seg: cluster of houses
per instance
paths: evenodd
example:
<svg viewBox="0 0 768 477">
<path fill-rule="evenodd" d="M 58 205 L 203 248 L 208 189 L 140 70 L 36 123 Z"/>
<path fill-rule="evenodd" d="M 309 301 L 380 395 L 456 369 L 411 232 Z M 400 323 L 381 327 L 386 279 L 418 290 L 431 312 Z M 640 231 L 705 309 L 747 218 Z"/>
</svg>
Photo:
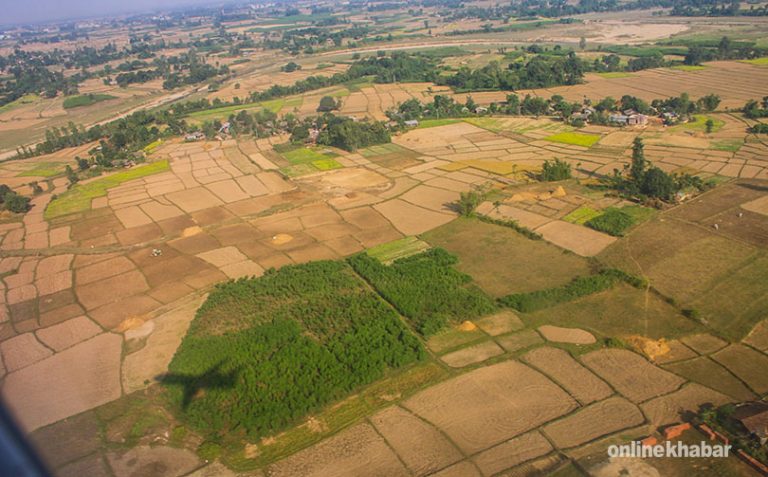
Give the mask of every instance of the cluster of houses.
<svg viewBox="0 0 768 477">
<path fill-rule="evenodd" d="M 649 118 L 647 115 L 639 113 L 631 108 L 617 113 L 611 113 L 608 117 L 608 122 L 613 125 L 624 126 L 644 126 L 648 124 Z M 570 118 L 571 121 L 580 120 L 584 122 L 588 122 L 591 116 L 595 114 L 596 110 L 592 107 L 586 106 L 581 111 L 573 113 Z"/>
</svg>

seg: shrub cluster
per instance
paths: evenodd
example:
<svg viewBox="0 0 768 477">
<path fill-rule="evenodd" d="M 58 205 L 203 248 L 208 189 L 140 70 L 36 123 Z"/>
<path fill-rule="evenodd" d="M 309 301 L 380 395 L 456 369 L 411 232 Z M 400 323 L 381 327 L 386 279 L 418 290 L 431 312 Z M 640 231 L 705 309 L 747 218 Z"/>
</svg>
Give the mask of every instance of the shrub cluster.
<svg viewBox="0 0 768 477">
<path fill-rule="evenodd" d="M 297 422 L 312 412 L 332 401 L 343 397 L 356 388 L 380 378 L 386 370 L 399 367 L 420 359 L 425 355 L 418 339 L 408 331 L 395 312 L 360 280 L 344 262 L 325 261 L 285 267 L 256 279 L 242 279 L 218 285 L 201 308 L 169 367 L 169 373 L 164 379 L 171 397 L 191 426 L 207 433 L 222 434 L 241 428 L 252 438 L 278 431 Z"/>
<path fill-rule="evenodd" d="M 629 214 L 619 209 L 613 208 L 608 208 L 604 213 L 587 221 L 585 225 L 595 230 L 615 236 L 622 236 L 626 230 L 630 228 L 635 223 L 635 219 Z"/>
<path fill-rule="evenodd" d="M 348 259 L 354 270 L 362 276 L 410 322 L 419 333 L 428 336 L 438 331 L 449 321 L 469 320 L 493 311 L 495 307 L 491 299 L 476 287 L 470 285 L 471 277 L 452 268 L 458 259 L 441 248 L 433 248 L 423 253 L 397 260 L 388 266 L 364 253 L 353 256 Z"/>
<path fill-rule="evenodd" d="M 629 275 L 622 271 L 615 269 L 606 269 L 597 274 L 588 276 L 574 278 L 571 282 L 563 286 L 526 293 L 508 295 L 499 299 L 499 303 L 521 312 L 531 312 L 550 307 L 612 288 L 617 282 L 622 281 L 636 287 L 641 287 L 645 285 L 645 281 L 640 278 Z"/>
</svg>

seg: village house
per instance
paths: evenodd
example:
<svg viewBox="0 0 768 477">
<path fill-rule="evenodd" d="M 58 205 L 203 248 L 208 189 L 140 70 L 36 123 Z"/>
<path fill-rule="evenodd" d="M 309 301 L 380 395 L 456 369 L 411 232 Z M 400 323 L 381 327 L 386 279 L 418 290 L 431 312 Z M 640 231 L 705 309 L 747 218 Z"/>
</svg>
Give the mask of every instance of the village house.
<svg viewBox="0 0 768 477">
<path fill-rule="evenodd" d="M 404 124 L 408 127 L 418 127 L 419 123 L 419 121 L 414 119 L 412 120 L 410 120 L 404 121 Z"/>
<path fill-rule="evenodd" d="M 747 433 L 759 440 L 761 445 L 765 445 L 768 441 L 768 403 L 758 401 L 741 404 L 737 406 L 731 417 L 743 426 Z"/>
</svg>

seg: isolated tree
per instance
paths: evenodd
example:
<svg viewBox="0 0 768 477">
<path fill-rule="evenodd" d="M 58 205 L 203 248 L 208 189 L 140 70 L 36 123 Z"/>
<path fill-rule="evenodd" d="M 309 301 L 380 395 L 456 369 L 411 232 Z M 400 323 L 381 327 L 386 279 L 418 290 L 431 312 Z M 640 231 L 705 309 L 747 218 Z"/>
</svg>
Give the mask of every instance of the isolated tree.
<svg viewBox="0 0 768 477">
<path fill-rule="evenodd" d="M 639 136 L 634 139 L 632 150 L 632 160 L 629 173 L 631 180 L 636 184 L 642 183 L 648 164 L 648 163 L 644 155 L 644 145 L 642 140 Z"/>
<path fill-rule="evenodd" d="M 333 97 L 329 96 L 324 96 L 320 101 L 319 105 L 317 109 L 318 112 L 327 112 L 332 111 L 338 109 L 339 106 L 337 102 Z"/>
<path fill-rule="evenodd" d="M 587 42 L 585 37 L 581 37 L 579 42 L 579 46 L 581 50 L 585 50 L 587 46 Z"/>
<path fill-rule="evenodd" d="M 557 158 L 552 161 L 548 160 L 545 161 L 542 167 L 541 180 L 544 181 L 559 181 L 571 178 L 571 165 L 563 160 Z"/>
<path fill-rule="evenodd" d="M 662 170 L 656 167 L 653 167 L 645 173 L 640 189 L 642 193 L 650 197 L 658 198 L 666 201 L 671 200 L 676 190 L 676 185 L 673 178 Z"/>
<path fill-rule="evenodd" d="M 714 122 L 710 117 L 705 123 L 706 133 L 708 133 L 708 134 L 712 132 L 714 127 Z"/>
</svg>

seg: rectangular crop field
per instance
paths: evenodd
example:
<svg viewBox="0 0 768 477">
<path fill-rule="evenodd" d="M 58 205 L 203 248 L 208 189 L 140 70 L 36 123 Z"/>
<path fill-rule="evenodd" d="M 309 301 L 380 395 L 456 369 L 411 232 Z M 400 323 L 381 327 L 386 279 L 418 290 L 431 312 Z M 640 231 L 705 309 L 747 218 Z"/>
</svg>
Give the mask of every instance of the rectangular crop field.
<svg viewBox="0 0 768 477">
<path fill-rule="evenodd" d="M 169 170 L 169 164 L 167 159 L 153 163 L 139 166 L 126 170 L 120 171 L 86 184 L 77 185 L 60 195 L 49 204 L 45 211 L 45 218 L 49 220 L 61 216 L 90 209 L 92 199 L 106 195 L 109 188 L 115 187 L 125 182 Z"/>
<path fill-rule="evenodd" d="M 514 293 L 526 292 L 564 285 L 575 277 L 590 274 L 590 270 L 587 260 L 572 254 L 565 253 L 559 248 L 544 241 L 531 240 L 509 228 L 482 222 L 478 220 L 460 218 L 424 234 L 423 239 L 432 244 L 444 248 L 459 257 L 458 269 L 472 276 L 477 283 L 490 295 L 499 297 Z"/>
<path fill-rule="evenodd" d="M 544 138 L 544 140 L 560 143 L 580 146 L 585 147 L 590 147 L 600 140 L 601 136 L 593 134 L 587 134 L 575 132 L 563 132 L 557 134 L 551 135 Z"/>
</svg>

